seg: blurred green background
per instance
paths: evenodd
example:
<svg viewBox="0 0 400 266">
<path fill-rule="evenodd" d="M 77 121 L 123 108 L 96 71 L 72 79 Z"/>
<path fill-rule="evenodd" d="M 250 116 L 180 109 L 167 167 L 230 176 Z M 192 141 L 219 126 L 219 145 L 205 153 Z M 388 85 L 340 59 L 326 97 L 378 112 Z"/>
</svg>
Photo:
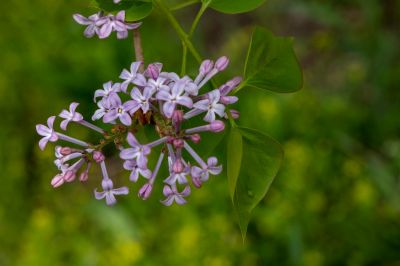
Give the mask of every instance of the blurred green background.
<svg viewBox="0 0 400 266">
<path fill-rule="evenodd" d="M 92 100 L 93 91 L 109 80 L 117 81 L 118 75 L 133 59 L 132 41 L 86 39 L 82 36 L 83 28 L 72 21 L 72 13 L 79 12 L 89 15 L 86 1 L 21 0 L 0 2 L 0 55 L 0 107 L 2 118 L 0 133 L 0 265 L 214 265 L 400 265 L 400 37 L 399 33 L 400 3 L 395 0 L 366 0 L 351 1 L 341 0 L 309 1 L 270 0 L 254 12 L 233 16 L 207 11 L 195 35 L 195 43 L 205 57 L 212 58 L 222 55 L 231 56 L 232 64 L 218 80 L 242 73 L 244 58 L 253 23 L 266 26 L 276 34 L 295 37 L 294 47 L 304 69 L 305 81 L 303 90 L 293 94 L 267 93 L 248 88 L 241 90 L 238 108 L 241 112 L 240 124 L 268 132 L 283 144 L 285 151 L 284 163 L 267 196 L 255 210 L 249 226 L 247 241 L 243 244 L 230 201 L 226 177 L 222 175 L 212 178 L 202 189 L 194 191 L 185 206 L 164 207 L 158 202 L 162 197 L 159 189 L 145 203 L 135 196 L 140 185 L 128 182 L 127 174 L 120 171 L 120 161 L 116 158 L 109 164 L 111 175 L 130 187 L 133 193 L 119 199 L 119 204 L 111 208 L 93 198 L 93 189 L 99 186 L 100 174 L 94 170 L 87 184 L 72 183 L 55 190 L 50 187 L 50 180 L 55 174 L 52 145 L 40 153 L 34 126 L 67 106 L 72 101 L 81 102 L 80 111 L 89 118 L 96 108 Z M 142 34 L 146 62 L 161 61 L 168 71 L 180 71 L 181 49 L 179 40 L 165 19 L 156 12 L 143 21 Z M 197 8 L 191 7 L 175 13 L 185 26 L 189 26 Z M 85 129 L 72 126 L 72 135 L 87 139 L 92 136 Z M 190 70 L 194 75 L 198 66 L 190 60 Z M 224 161 L 224 153 L 216 151 L 217 158 Z M 207 141 L 200 145 L 207 151 Z"/>
</svg>

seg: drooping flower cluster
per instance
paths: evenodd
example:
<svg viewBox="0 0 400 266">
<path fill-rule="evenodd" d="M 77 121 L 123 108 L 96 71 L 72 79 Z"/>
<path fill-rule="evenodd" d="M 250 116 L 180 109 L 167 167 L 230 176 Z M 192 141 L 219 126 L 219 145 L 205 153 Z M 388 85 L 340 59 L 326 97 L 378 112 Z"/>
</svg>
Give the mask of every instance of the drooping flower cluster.
<svg viewBox="0 0 400 266">
<path fill-rule="evenodd" d="M 84 32 L 84 34 L 88 39 L 96 35 L 101 39 L 109 37 L 114 30 L 117 34 L 117 38 L 122 39 L 127 38 L 129 30 L 135 29 L 139 27 L 142 23 L 129 23 L 125 21 L 125 11 L 121 10 L 123 11 L 118 12 L 115 16 L 111 14 L 105 15 L 101 12 L 99 12 L 88 17 L 87 18 L 80 14 L 74 14 L 73 17 L 76 22 L 87 27 Z"/>
<path fill-rule="evenodd" d="M 239 99 L 228 94 L 242 82 L 240 77 L 233 78 L 218 88 L 200 93 L 207 83 L 219 72 L 227 67 L 229 60 L 225 57 L 221 57 L 215 63 L 210 60 L 203 61 L 199 69 L 199 73 L 194 80 L 187 76 L 181 77 L 172 72 L 162 72 L 162 63 L 151 63 L 142 74 L 139 70 L 142 62 L 133 62 L 129 70 L 124 69 L 120 76 L 121 82 L 114 83 L 110 81 L 104 84 L 103 88 L 95 91 L 94 99 L 98 107 L 91 120 L 102 120 L 103 123 L 112 125 L 112 129 L 108 132 L 86 120 L 76 110 L 78 103 L 71 103 L 69 110 L 63 110 L 58 116 L 63 119 L 60 125 L 61 129 L 66 130 L 69 123 L 73 122 L 94 130 L 104 137 L 98 144 L 93 144 L 64 135 L 53 128 L 55 116 L 50 117 L 46 125 L 36 125 L 37 133 L 44 137 L 38 142 L 42 151 L 48 142 L 66 141 L 80 147 L 55 146 L 55 164 L 60 171 L 51 181 L 53 188 L 75 180 L 79 173 L 79 180 L 85 182 L 88 178 L 91 164 L 100 164 L 103 176 L 101 192 L 95 190 L 95 199 L 105 199 L 109 206 L 116 202 L 115 195 L 124 195 L 130 193 L 127 187 L 114 188 L 114 184 L 107 172 L 104 155 L 102 151 L 105 145 L 114 144 L 119 152 L 119 157 L 124 160 L 123 168 L 131 172 L 129 178 L 132 182 L 137 182 L 140 176 L 146 180 L 145 184 L 139 189 L 138 196 L 146 200 L 150 195 L 155 184 L 160 168 L 165 160 L 170 174 L 162 180 L 164 186 L 163 193 L 165 197 L 161 202 L 168 206 L 174 203 L 181 204 L 187 203 L 185 198 L 191 193 L 190 183 L 198 189 L 209 179 L 210 175 L 219 175 L 223 169 L 215 156 L 204 161 L 191 146 L 201 141 L 199 133 L 207 131 L 212 132 L 221 132 L 226 127 L 222 119 L 238 117 L 239 113 L 235 110 L 229 110 L 226 106 L 234 103 Z M 140 128 L 151 126 L 160 138 L 144 144 L 137 139 L 136 133 Z M 200 114 L 206 123 L 197 127 L 185 128 L 186 121 Z M 150 168 L 148 159 L 156 146 L 162 146 L 155 166 Z"/>
</svg>

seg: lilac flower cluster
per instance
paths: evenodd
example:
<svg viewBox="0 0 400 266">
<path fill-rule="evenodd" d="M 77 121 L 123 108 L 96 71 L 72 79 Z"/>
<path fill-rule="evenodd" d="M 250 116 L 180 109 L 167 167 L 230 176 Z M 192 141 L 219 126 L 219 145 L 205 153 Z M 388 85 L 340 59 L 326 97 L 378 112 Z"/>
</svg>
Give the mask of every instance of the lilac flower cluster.
<svg viewBox="0 0 400 266">
<path fill-rule="evenodd" d="M 114 30 L 117 34 L 117 38 L 122 39 L 127 38 L 129 30 L 136 29 L 142 24 L 140 23 L 129 23 L 125 21 L 125 11 L 121 10 L 123 11 L 118 12 L 115 16 L 111 14 L 105 15 L 101 11 L 96 14 L 87 17 L 87 18 L 80 14 L 74 14 L 73 17 L 76 22 L 87 27 L 84 32 L 84 34 L 88 39 L 96 35 L 101 39 L 109 37 Z"/>
<path fill-rule="evenodd" d="M 94 190 L 96 199 L 105 199 L 107 204 L 112 206 L 116 201 L 115 195 L 124 195 L 130 193 L 127 187 L 114 188 L 114 184 L 107 172 L 104 155 L 102 151 L 106 144 L 114 144 L 119 151 L 120 158 L 124 160 L 123 168 L 130 172 L 129 180 L 136 183 L 142 176 L 146 183 L 139 189 L 138 196 L 143 199 L 147 199 L 152 191 L 161 166 L 166 158 L 169 175 L 163 179 L 163 193 L 165 197 L 161 202 L 168 206 L 174 203 L 181 204 L 187 203 L 185 198 L 191 193 L 190 183 L 198 189 L 209 179 L 210 175 L 219 175 L 223 169 L 215 156 L 204 161 L 191 146 L 201 141 L 200 132 L 221 132 L 226 127 L 222 119 L 239 117 L 237 110 L 229 110 L 226 106 L 234 103 L 239 99 L 228 94 L 241 83 L 241 77 L 236 77 L 217 88 L 201 94 L 200 90 L 218 73 L 226 68 L 229 62 L 228 58 L 222 56 L 215 63 L 209 59 L 202 62 L 197 76 L 194 80 L 187 76 L 181 77 L 172 72 L 162 72 L 162 63 L 149 64 L 142 74 L 139 70 L 142 62 L 133 62 L 129 69 L 124 69 L 120 76 L 121 82 L 114 83 L 110 81 L 104 84 L 103 88 L 95 91 L 94 99 L 98 107 L 91 120 L 101 120 L 106 124 L 111 124 L 113 128 L 108 132 L 86 120 L 76 110 L 78 103 L 71 103 L 68 110 L 63 110 L 58 116 L 63 119 L 59 127 L 65 131 L 69 123 L 74 122 L 97 132 L 104 137 L 98 144 L 93 144 L 62 134 L 54 129 L 55 116 L 48 118 L 47 125 L 36 125 L 37 133 L 43 137 L 39 142 L 39 147 L 43 150 L 48 142 L 65 141 L 80 147 L 56 146 L 55 151 L 56 160 L 54 162 L 60 172 L 51 180 L 52 187 L 58 187 L 66 183 L 74 181 L 78 175 L 81 182 L 88 180 L 89 170 L 92 164 L 100 164 L 103 177 L 101 184 L 103 191 Z M 136 132 L 141 128 L 150 125 L 160 138 L 145 144 L 138 141 Z M 190 128 L 184 128 L 185 121 L 201 115 L 206 124 Z M 150 170 L 148 158 L 157 146 L 161 147 L 156 165 Z"/>
</svg>

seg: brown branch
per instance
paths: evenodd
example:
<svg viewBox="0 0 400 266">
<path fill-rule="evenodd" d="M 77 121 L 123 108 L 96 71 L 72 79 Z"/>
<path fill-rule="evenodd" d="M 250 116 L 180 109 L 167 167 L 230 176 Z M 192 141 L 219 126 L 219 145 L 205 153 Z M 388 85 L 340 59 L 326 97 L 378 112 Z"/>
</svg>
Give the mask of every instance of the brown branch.
<svg viewBox="0 0 400 266">
<path fill-rule="evenodd" d="M 142 64 L 139 69 L 140 72 L 144 72 L 144 61 L 143 52 L 141 44 L 141 38 L 139 29 L 134 29 L 133 32 L 133 36 L 135 55 L 136 61 L 141 61 L 142 63 Z"/>
</svg>

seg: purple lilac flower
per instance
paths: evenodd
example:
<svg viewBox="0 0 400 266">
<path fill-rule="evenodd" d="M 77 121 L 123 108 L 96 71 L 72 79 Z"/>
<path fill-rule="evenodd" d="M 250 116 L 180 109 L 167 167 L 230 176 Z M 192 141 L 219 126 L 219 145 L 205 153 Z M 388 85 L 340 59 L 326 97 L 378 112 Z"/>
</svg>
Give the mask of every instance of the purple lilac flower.
<svg viewBox="0 0 400 266">
<path fill-rule="evenodd" d="M 107 19 L 100 29 L 98 34 L 101 39 L 109 37 L 112 32 L 115 31 L 117 32 L 117 38 L 119 39 L 123 39 L 127 37 L 128 35 L 128 30 L 130 30 L 138 28 L 141 24 L 142 23 L 126 23 L 125 20 L 125 11 L 121 10 L 123 11 L 118 12 L 115 16 L 111 14 L 107 16 Z"/>
<path fill-rule="evenodd" d="M 170 156 L 168 159 L 170 174 L 168 178 L 164 180 L 164 182 L 172 186 L 178 182 L 180 184 L 185 184 L 187 183 L 187 179 L 186 177 L 190 172 L 190 167 L 185 167 L 182 169 L 177 170 L 174 166 L 176 162 L 183 163 L 178 159 L 173 160 Z"/>
<path fill-rule="evenodd" d="M 138 86 L 146 86 L 146 80 L 144 76 L 142 74 L 138 73 L 140 66 L 143 62 L 133 62 L 130 67 L 130 71 L 123 69 L 123 70 L 119 77 L 124 80 L 121 85 L 121 91 L 125 92 L 126 94 L 129 83 L 130 84 L 134 84 Z"/>
<path fill-rule="evenodd" d="M 64 109 L 59 115 L 60 117 L 66 119 L 61 122 L 60 127 L 64 130 L 68 129 L 67 128 L 68 123 L 72 121 L 77 122 L 79 122 L 83 120 L 83 116 L 80 113 L 76 112 L 76 109 L 79 104 L 79 103 L 74 102 L 70 104 L 69 111 L 68 111 Z"/>
<path fill-rule="evenodd" d="M 186 81 L 177 81 L 172 88 L 170 93 L 166 91 L 159 91 L 156 96 L 157 99 L 164 101 L 163 107 L 163 111 L 166 117 L 171 118 L 172 114 L 175 109 L 177 104 L 185 106 L 189 108 L 191 108 L 193 104 L 192 100 L 190 97 L 183 95 L 185 91 L 185 87 Z"/>
<path fill-rule="evenodd" d="M 113 184 L 112 180 L 108 177 L 108 175 L 104 161 L 102 162 L 101 163 L 101 167 L 103 176 L 102 185 L 103 191 L 99 192 L 98 192 L 96 188 L 94 192 L 96 199 L 100 200 L 105 198 L 106 200 L 106 204 L 109 205 L 113 205 L 117 202 L 116 201 L 115 195 L 126 195 L 129 193 L 129 189 L 126 187 L 122 187 L 115 189 L 113 188 Z"/>
<path fill-rule="evenodd" d="M 45 147 L 49 141 L 52 142 L 54 142 L 58 140 L 58 136 L 54 130 L 53 127 L 54 121 L 56 117 L 54 116 L 52 116 L 48 118 L 47 123 L 47 127 L 41 124 L 37 125 L 36 126 L 36 130 L 39 135 L 43 136 L 43 137 L 39 142 L 39 146 L 41 150 L 44 150 Z"/>
<path fill-rule="evenodd" d="M 137 182 L 139 175 L 142 175 L 144 178 L 149 179 L 151 178 L 152 173 L 149 169 L 145 168 L 140 168 L 135 160 L 126 160 L 123 165 L 124 169 L 131 171 L 131 173 L 129 179 L 133 182 Z"/>
<path fill-rule="evenodd" d="M 132 160 L 136 159 L 137 165 L 141 168 L 146 169 L 147 167 L 147 155 L 149 155 L 151 151 L 151 149 L 146 145 L 141 145 L 137 140 L 133 134 L 129 132 L 127 137 L 127 141 L 130 146 L 130 148 L 123 149 L 120 153 L 120 157 L 125 160 Z"/>
<path fill-rule="evenodd" d="M 122 104 L 121 100 L 118 95 L 115 94 L 110 97 L 110 102 L 113 107 L 113 108 L 106 113 L 103 118 L 103 119 L 105 123 L 109 123 L 113 122 L 117 119 L 118 119 L 122 122 L 121 123 L 127 126 L 131 125 L 132 121 L 132 119 L 130 115 L 129 114 L 130 110 L 134 107 L 134 102 L 132 101 L 128 101 Z"/>
<path fill-rule="evenodd" d="M 191 191 L 190 186 L 186 186 L 182 192 L 178 192 L 176 186 L 174 186 L 170 187 L 169 185 L 165 185 L 163 191 L 163 193 L 166 198 L 165 200 L 161 201 L 164 205 L 168 206 L 172 205 L 174 201 L 178 204 L 181 205 L 185 204 L 187 201 L 183 198 L 186 197 L 191 194 L 190 193 Z"/>
<path fill-rule="evenodd" d="M 104 115 L 112 109 L 112 105 L 111 105 L 110 101 L 109 101 L 102 100 L 97 102 L 97 105 L 99 109 L 96 110 L 92 117 L 92 120 L 97 120 L 104 117 Z"/>
<path fill-rule="evenodd" d="M 216 157 L 211 157 L 207 160 L 207 164 L 205 168 L 201 168 L 197 166 L 193 166 L 191 170 L 191 174 L 193 178 L 198 178 L 203 182 L 207 181 L 209 178 L 209 174 L 214 175 L 218 175 L 220 174 L 222 170 L 222 166 L 221 165 L 217 165 L 218 161 Z"/>
<path fill-rule="evenodd" d="M 225 57 L 221 57 L 215 63 L 210 60 L 203 61 L 200 67 L 198 76 L 193 80 L 188 76 L 181 77 L 174 72 L 161 72 L 162 63 L 149 64 L 143 74 L 138 72 L 142 62 L 133 62 L 128 70 L 124 69 L 119 77 L 123 80 L 122 84 L 109 82 L 103 84 L 103 89 L 95 91 L 94 99 L 97 103 L 98 108 L 92 116 L 93 121 L 102 119 L 104 123 L 115 124 L 109 132 L 86 121 L 80 113 L 75 111 L 79 103 L 72 103 L 68 110 L 63 110 L 59 116 L 64 119 L 61 123 L 61 128 L 66 129 L 69 122 L 75 122 L 101 133 L 103 137 L 99 144 L 93 145 L 81 140 L 54 131 L 53 126 L 55 117 L 49 117 L 47 126 L 37 125 L 37 132 L 43 137 L 39 142 L 40 149 L 44 149 L 48 141 L 53 142 L 59 140 L 66 141 L 85 148 L 77 148 L 65 146 L 55 146 L 55 164 L 60 172 L 51 181 L 52 187 L 58 187 L 67 182 L 72 182 L 78 176 L 78 172 L 86 162 L 87 166 L 80 171 L 79 180 L 84 183 L 88 178 L 89 170 L 93 162 L 101 165 L 103 176 L 102 182 L 103 192 L 95 191 L 95 198 L 100 199 L 106 199 L 107 204 L 111 205 L 116 202 L 115 195 L 128 194 L 129 190 L 125 187 L 114 189 L 112 181 L 108 176 L 105 164 L 106 158 L 101 149 L 109 143 L 115 143 L 116 148 L 120 150 L 120 156 L 124 161 L 123 167 L 130 172 L 130 180 L 136 182 L 141 174 L 148 181 L 139 189 L 138 196 L 144 200 L 148 198 L 153 190 L 154 184 L 165 155 L 168 156 L 169 175 L 163 178 L 165 199 L 160 202 L 168 206 L 175 202 L 183 205 L 191 191 L 188 181 L 190 175 L 192 185 L 198 188 L 213 175 L 221 174 L 222 168 L 216 157 L 211 157 L 205 162 L 187 142 L 199 143 L 201 139 L 200 133 L 205 131 L 217 133 L 223 131 L 225 127 L 224 121 L 216 120 L 217 116 L 224 118 L 228 117 L 225 105 L 237 102 L 237 97 L 229 95 L 241 82 L 241 78 L 236 77 L 210 92 L 201 92 L 201 88 L 214 76 L 227 67 L 229 60 Z M 156 130 L 160 137 L 148 144 L 140 144 L 133 133 L 145 125 L 154 125 Z M 122 32 L 123 15 L 120 13 L 116 16 L 109 15 L 104 17 L 112 31 Z M 202 113 L 206 113 L 204 119 L 208 124 L 184 129 L 185 121 Z M 148 168 L 148 157 L 152 149 L 159 145 L 163 145 L 156 165 L 153 171 Z M 238 110 L 229 109 L 230 114 L 235 120 L 239 115 Z M 125 95 L 121 98 L 121 92 L 130 95 L 130 99 L 122 100 L 129 97 Z M 187 154 L 193 159 L 194 163 L 186 159 Z M 147 116 L 135 112 L 141 109 Z M 132 89 L 128 92 L 129 84 L 133 84 Z M 129 146 L 124 148 L 125 139 Z"/>
<path fill-rule="evenodd" d="M 84 36 L 88 38 L 92 38 L 95 34 L 100 35 L 100 28 L 103 24 L 107 22 L 107 18 L 101 16 L 101 12 L 98 13 L 93 15 L 92 15 L 87 18 L 79 14 L 74 14 L 73 17 L 75 21 L 79 24 L 87 26 L 87 27 L 84 32 Z"/>
<path fill-rule="evenodd" d="M 157 90 L 153 87 L 145 87 L 142 94 L 142 92 L 136 87 L 132 89 L 131 93 L 131 97 L 133 101 L 131 110 L 130 111 L 131 114 L 135 113 L 138 109 L 142 109 L 143 113 L 147 113 L 149 111 L 150 107 L 150 100 L 153 95 L 156 91 Z"/>
<path fill-rule="evenodd" d="M 110 81 L 104 84 L 103 85 L 103 89 L 96 90 L 94 96 L 94 100 L 96 103 L 96 98 L 101 97 L 102 97 L 102 100 L 108 100 L 110 96 L 115 95 L 121 90 L 121 85 L 120 83 L 116 83 L 114 84 Z"/>
<path fill-rule="evenodd" d="M 214 90 L 209 93 L 208 94 L 208 99 L 201 100 L 195 103 L 193 106 L 195 108 L 202 111 L 206 111 L 207 113 L 204 118 L 205 121 L 210 122 L 214 121 L 215 119 L 215 114 L 216 114 L 221 117 L 223 117 L 225 113 L 225 107 L 224 105 L 219 103 L 220 99 L 220 94 L 219 90 Z"/>
</svg>

